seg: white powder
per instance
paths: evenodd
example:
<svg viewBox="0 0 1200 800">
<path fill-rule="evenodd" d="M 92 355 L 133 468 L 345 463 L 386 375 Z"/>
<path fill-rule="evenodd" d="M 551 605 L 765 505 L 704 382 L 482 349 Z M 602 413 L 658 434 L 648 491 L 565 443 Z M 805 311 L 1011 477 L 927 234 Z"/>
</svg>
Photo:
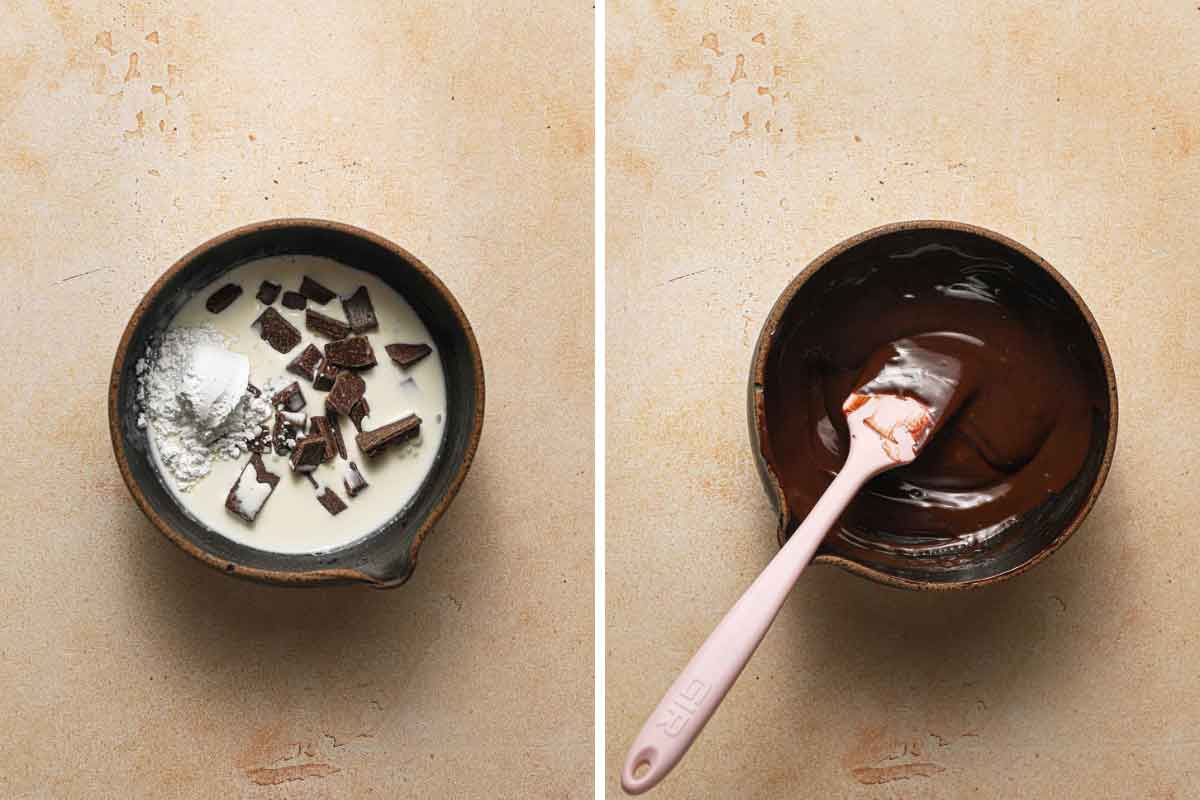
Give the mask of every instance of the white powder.
<svg viewBox="0 0 1200 800">
<path fill-rule="evenodd" d="M 248 451 L 247 443 L 261 434 L 273 412 L 267 394 L 256 398 L 246 391 L 247 370 L 245 357 L 229 351 L 224 337 L 210 326 L 171 328 L 148 346 L 146 354 L 134 364 L 138 381 L 137 398 L 142 408 L 137 423 L 139 427 L 152 426 L 160 461 L 174 477 L 180 490 L 185 491 L 209 473 L 212 461 L 217 458 L 236 459 Z"/>
</svg>

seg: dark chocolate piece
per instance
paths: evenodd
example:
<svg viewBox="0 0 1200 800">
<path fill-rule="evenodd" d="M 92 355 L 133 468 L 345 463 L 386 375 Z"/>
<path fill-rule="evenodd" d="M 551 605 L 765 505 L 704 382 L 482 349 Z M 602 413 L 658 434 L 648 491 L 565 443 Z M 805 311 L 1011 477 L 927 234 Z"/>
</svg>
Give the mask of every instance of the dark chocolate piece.
<svg viewBox="0 0 1200 800">
<path fill-rule="evenodd" d="M 362 420 L 370 415 L 370 407 L 365 394 L 351 409 L 349 415 L 356 429 L 359 433 L 363 433 Z"/>
<path fill-rule="evenodd" d="M 277 298 L 281 290 L 281 285 L 267 281 L 263 281 L 260 285 L 256 297 L 263 305 L 272 305 Z"/>
<path fill-rule="evenodd" d="M 334 441 L 335 447 L 339 456 L 343 459 L 347 459 L 347 453 L 345 443 L 341 429 L 340 416 L 333 410 L 327 407 L 326 414 Z"/>
<path fill-rule="evenodd" d="M 385 349 L 389 357 L 397 364 L 402 367 L 407 368 L 417 363 L 432 352 L 432 348 L 427 344 L 397 343 L 386 345 Z"/>
<path fill-rule="evenodd" d="M 343 471 L 343 485 L 348 495 L 352 498 L 357 496 L 357 494 L 369 486 L 369 485 L 353 461 L 349 461 Z"/>
<path fill-rule="evenodd" d="M 350 328 L 347 324 L 315 311 L 309 308 L 306 312 L 306 327 L 310 330 L 332 340 L 342 339 L 350 335 Z"/>
<path fill-rule="evenodd" d="M 356 438 L 356 442 L 360 450 L 369 457 L 373 457 L 390 445 L 401 443 L 417 436 L 420 431 L 421 420 L 416 414 L 410 414 L 405 417 L 387 424 L 375 430 L 359 433 Z"/>
<path fill-rule="evenodd" d="M 205 304 L 208 311 L 215 314 L 222 312 L 227 308 L 243 293 L 243 288 L 239 285 L 231 283 L 225 285 L 209 296 Z"/>
<path fill-rule="evenodd" d="M 326 359 L 332 364 L 351 369 L 362 369 L 375 366 L 377 362 L 372 348 L 368 339 L 362 336 L 353 336 L 348 338 L 328 343 L 324 347 Z"/>
<path fill-rule="evenodd" d="M 248 450 L 253 453 L 267 453 L 272 447 L 272 434 L 265 427 L 258 436 L 248 441 L 246 445 Z"/>
<path fill-rule="evenodd" d="M 288 420 L 284 412 L 277 412 L 271 434 L 271 442 L 276 454 L 285 455 L 292 450 L 296 442 L 303 434 L 303 428 Z"/>
<path fill-rule="evenodd" d="M 311 472 L 302 473 L 304 476 L 310 483 L 313 489 L 316 490 L 320 488 L 320 484 L 319 483 Z"/>
<path fill-rule="evenodd" d="M 350 328 L 356 334 L 364 333 L 378 328 L 378 321 L 366 287 L 361 285 L 352 295 L 341 300 L 345 315 Z"/>
<path fill-rule="evenodd" d="M 260 454 L 256 452 L 252 455 L 228 493 L 225 505 L 227 509 L 248 522 L 253 522 L 273 492 L 280 478 L 267 470 Z M 250 484 L 267 485 L 266 494 L 261 494 L 261 488 Z"/>
<path fill-rule="evenodd" d="M 301 294 L 320 305 L 325 305 L 335 296 L 334 292 L 307 276 L 303 277 L 299 290 Z"/>
<path fill-rule="evenodd" d="M 349 416 L 353 408 L 364 395 L 366 388 L 364 380 L 355 372 L 348 370 L 342 370 L 338 374 L 334 384 L 326 398 L 326 408 L 331 408 L 338 413 Z"/>
<path fill-rule="evenodd" d="M 323 461 L 326 444 L 323 437 L 315 435 L 309 435 L 297 441 L 291 455 L 290 461 L 293 471 L 300 472 L 311 472 Z"/>
<path fill-rule="evenodd" d="M 301 353 L 287 365 L 287 371 L 302 376 L 311 381 L 314 379 L 317 367 L 322 359 L 322 354 L 320 349 L 310 342 Z"/>
<path fill-rule="evenodd" d="M 326 487 L 323 492 L 317 495 L 317 500 L 331 515 L 335 516 L 348 507 L 345 503 L 336 493 L 332 488 Z"/>
<path fill-rule="evenodd" d="M 251 325 L 257 327 L 261 338 L 266 341 L 278 352 L 286 354 L 299 344 L 302 338 L 299 330 L 288 321 L 272 307 L 268 307 Z"/>
<path fill-rule="evenodd" d="M 284 292 L 281 303 L 284 307 L 295 310 L 302 310 L 306 308 L 307 304 L 307 298 L 303 295 L 294 291 L 289 290 Z"/>
<path fill-rule="evenodd" d="M 330 423 L 328 418 L 324 416 L 314 416 L 309 421 L 309 431 L 310 435 L 317 435 L 321 437 L 325 443 L 325 449 L 322 461 L 323 463 L 332 460 L 337 454 L 337 449 L 332 432 Z"/>
<path fill-rule="evenodd" d="M 284 418 L 287 422 L 296 427 L 302 432 L 307 424 L 307 414 L 303 411 L 298 411 L 294 412 L 285 410 L 282 410 L 277 413 Z"/>
<path fill-rule="evenodd" d="M 261 390 L 252 383 L 247 383 L 247 393 L 256 398 L 261 396 Z"/>
<path fill-rule="evenodd" d="M 273 406 L 277 408 L 282 408 L 288 411 L 298 411 L 306 407 L 306 402 L 300 386 L 298 382 L 294 381 L 273 395 L 271 401 Z"/>
<path fill-rule="evenodd" d="M 313 380 L 313 387 L 318 390 L 323 391 L 328 391 L 334 384 L 339 368 L 334 365 L 329 363 L 327 359 L 322 359 L 315 376 Z"/>
</svg>

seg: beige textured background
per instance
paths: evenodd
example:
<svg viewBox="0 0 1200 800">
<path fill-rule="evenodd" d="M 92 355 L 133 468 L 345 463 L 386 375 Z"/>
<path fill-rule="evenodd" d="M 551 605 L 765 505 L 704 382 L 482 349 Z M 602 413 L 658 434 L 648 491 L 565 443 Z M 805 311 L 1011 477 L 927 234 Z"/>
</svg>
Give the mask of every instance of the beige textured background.
<svg viewBox="0 0 1200 800">
<path fill-rule="evenodd" d="M 1086 525 L 1060 553 L 1026 576 L 979 593 L 926 596 L 885 589 L 826 567 L 806 573 L 742 678 L 687 758 L 655 796 L 661 798 L 872 798 L 1052 797 L 1189 798 L 1200 796 L 1200 632 L 1195 573 L 1199 443 L 1189 399 L 1200 396 L 1200 337 L 1186 321 L 1200 299 L 1200 66 L 1200 11 L 1195 3 L 1173 2 L 691 2 L 620 0 L 609 5 L 608 325 L 608 786 L 612 795 L 625 748 L 678 670 L 775 549 L 772 517 L 751 462 L 744 418 L 744 386 L 753 339 L 778 292 L 815 254 L 849 235 L 887 221 L 944 216 L 992 227 L 1031 246 L 1058 267 L 1085 297 L 1105 331 L 1120 381 L 1121 434 L 1110 482 Z"/>
<path fill-rule="evenodd" d="M 592 216 L 592 24 L 590 8 L 570 2 L 448 3 L 122 2 L 0 0 L 0 337 L 9 351 L 1 409 L 9 450 L 0 506 L 0 796 L 117 798 L 590 797 L 592 790 Z M 427 543 L 414 579 L 400 591 L 287 591 L 233 581 L 194 562 L 159 536 L 130 501 L 113 462 L 106 425 L 106 385 L 116 342 L 143 290 L 179 255 L 212 235 L 252 220 L 289 215 L 324 216 L 371 228 L 411 249 L 446 281 L 475 325 L 487 369 L 487 420 L 477 460 L 456 502 Z"/>
</svg>

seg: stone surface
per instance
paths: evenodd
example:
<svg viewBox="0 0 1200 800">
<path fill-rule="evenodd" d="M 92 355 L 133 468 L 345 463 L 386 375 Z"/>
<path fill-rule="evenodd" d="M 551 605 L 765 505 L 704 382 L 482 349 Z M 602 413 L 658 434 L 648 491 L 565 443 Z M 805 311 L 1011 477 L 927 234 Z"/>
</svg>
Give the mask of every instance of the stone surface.
<svg viewBox="0 0 1200 800">
<path fill-rule="evenodd" d="M 42 334 L 21 347 L 5 410 L 13 440 L 40 442 L 9 459 L 6 475 L 53 475 L 54 492 L 33 492 L 9 480 L 0 507 L 7 553 L 0 561 L 0 797 L 290 798 L 592 796 L 592 24 L 589 7 L 567 2 L 350 4 L 251 3 L 17 0 L 6 4 L 0 34 L 0 212 L 1 339 L 19 341 L 35 326 Z M 400 590 L 284 590 L 232 580 L 197 563 L 164 539 L 133 505 L 114 465 L 106 421 L 107 384 L 116 343 L 141 294 L 172 261 L 209 237 L 246 222 L 284 216 L 323 216 L 362 226 L 394 240 L 424 260 L 459 298 L 477 333 L 487 372 L 487 420 L 475 463 L 454 504 L 424 545 L 414 578 Z"/>
<path fill-rule="evenodd" d="M 1181 798 L 1200 796 L 1199 700 L 1195 529 L 1200 442 L 1188 398 L 1200 397 L 1200 338 L 1187 321 L 1199 298 L 1200 119 L 1196 115 L 1200 13 L 1194 4 L 1157 4 L 1151 13 L 1115 3 L 716 3 L 622 0 L 611 5 L 608 23 L 608 291 L 607 786 L 613 798 L 625 749 L 678 670 L 775 550 L 773 518 L 751 461 L 745 421 L 745 384 L 754 337 L 780 290 L 812 257 L 849 235 L 888 221 L 927 217 L 958 218 L 1003 232 L 1039 251 L 1079 289 L 1105 331 L 1120 382 L 1121 432 L 1109 483 L 1084 528 L 1052 559 L 1006 585 L 969 594 L 921 595 L 885 589 L 829 567 L 805 574 L 754 659 L 686 759 L 655 793 L 655 798 L 868 798 L 1059 797 Z"/>
</svg>

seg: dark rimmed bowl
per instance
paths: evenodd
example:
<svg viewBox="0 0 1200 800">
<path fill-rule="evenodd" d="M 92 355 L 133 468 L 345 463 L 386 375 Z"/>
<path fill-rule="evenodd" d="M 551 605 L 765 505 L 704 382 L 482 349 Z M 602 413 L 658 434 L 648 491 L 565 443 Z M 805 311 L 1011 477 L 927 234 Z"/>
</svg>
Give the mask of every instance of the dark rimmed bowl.
<svg viewBox="0 0 1200 800">
<path fill-rule="evenodd" d="M 401 247 L 367 231 L 339 223 L 312 219 L 282 219 L 248 225 L 217 236 L 181 258 L 154 283 L 133 313 L 117 348 L 109 387 L 109 423 L 115 457 L 130 494 L 153 523 L 168 539 L 205 564 L 233 575 L 271 583 L 298 586 L 337 583 L 364 583 L 378 588 L 398 586 L 412 575 L 422 540 L 453 500 L 470 466 L 480 438 L 484 411 L 484 378 L 480 353 L 471 327 L 455 297 L 423 263 Z M 164 330 L 180 307 L 196 293 L 233 268 L 248 261 L 275 255 L 321 255 L 373 274 L 396 290 L 411 304 L 429 330 L 441 355 L 447 387 L 446 426 L 442 444 L 427 478 L 412 501 L 389 524 L 345 547 L 314 554 L 281 554 L 256 549 L 225 538 L 187 515 L 158 477 L 149 454 L 145 431 L 137 429 L 135 364 L 150 337 Z"/>
<path fill-rule="evenodd" d="M 855 574 L 888 585 L 909 589 L 938 590 L 973 587 L 994 583 L 1023 572 L 1047 558 L 1077 530 L 1096 501 L 1107 476 L 1116 445 L 1118 401 L 1114 369 L 1100 329 L 1080 296 L 1054 268 L 1026 247 L 993 231 L 957 222 L 922 220 L 885 225 L 847 239 L 819 256 L 787 286 L 774 305 L 759 336 L 754 352 L 748 390 L 748 412 L 751 442 L 764 487 L 778 513 L 778 539 L 782 544 L 809 510 L 790 508 L 769 458 L 769 432 L 764 393 L 780 352 L 780 345 L 804 319 L 830 285 L 860 278 L 848 272 L 863 254 L 879 257 L 875 263 L 885 263 L 889 252 L 914 249 L 928 243 L 956 244 L 979 254 L 999 256 L 1014 266 L 1023 282 L 1054 299 L 1070 318 L 1061 321 L 1077 333 L 1073 340 L 1087 343 L 1074 355 L 1093 379 L 1102 382 L 1105 407 L 1094 415 L 1090 448 L 1082 469 L 1064 490 L 1025 515 L 995 543 L 971 550 L 951 559 L 933 558 L 873 548 L 834 533 L 825 539 L 813 561 L 837 565 Z"/>
</svg>

